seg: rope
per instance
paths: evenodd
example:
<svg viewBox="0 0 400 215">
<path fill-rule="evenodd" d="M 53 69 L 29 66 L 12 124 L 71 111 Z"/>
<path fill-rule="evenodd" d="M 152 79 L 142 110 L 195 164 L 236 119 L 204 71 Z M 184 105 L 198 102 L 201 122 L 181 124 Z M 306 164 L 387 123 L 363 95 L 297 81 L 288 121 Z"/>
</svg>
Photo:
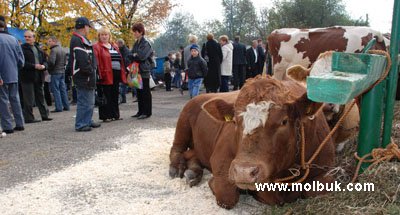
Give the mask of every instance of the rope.
<svg viewBox="0 0 400 215">
<path fill-rule="evenodd" d="M 391 57 L 390 56 L 388 52 L 381 50 L 371 50 L 367 52 L 371 54 L 383 55 L 385 56 L 387 60 L 387 64 L 384 72 L 378 80 L 372 85 L 368 88 L 362 93 L 360 95 L 365 93 L 370 90 L 381 82 L 385 79 L 386 79 L 387 75 L 389 74 L 392 63 Z"/>
<path fill-rule="evenodd" d="M 300 121 L 301 137 L 301 169 L 305 170 L 304 176 L 295 182 L 290 183 L 290 184 L 303 182 L 307 177 L 310 171 L 311 165 L 326 144 L 337 130 L 349 113 L 353 107 L 357 103 L 354 99 L 350 105 L 350 106 L 344 113 L 329 134 L 325 138 L 311 157 L 306 163 L 305 160 L 305 138 L 304 125 Z M 365 90 L 359 95 L 361 95 L 370 90 L 385 79 L 389 73 L 392 62 L 390 56 L 386 51 L 378 50 L 371 50 L 367 53 L 374 54 L 385 55 L 387 59 L 387 63 L 385 71 L 379 79 L 371 86 Z M 385 156 L 378 156 L 380 152 L 375 152 L 376 156 L 380 158 L 367 160 L 365 159 L 371 155 L 366 155 L 359 159 L 360 161 L 357 168 L 359 169 L 362 163 L 369 161 L 374 162 L 373 165 L 380 162 L 384 160 L 390 160 L 396 155 L 400 161 L 400 152 L 397 146 L 397 150 L 390 150 L 390 152 L 394 154 L 388 154 Z M 291 174 L 293 175 L 286 177 L 273 180 L 277 183 L 282 183 L 294 179 L 300 175 L 295 174 Z M 358 170 L 357 173 L 353 178 L 354 181 L 358 175 Z M 384 148 L 380 150 L 385 150 Z"/>
<path fill-rule="evenodd" d="M 325 138 L 311 157 L 306 163 L 305 160 L 305 137 L 304 126 L 302 122 L 301 125 L 301 168 L 306 171 L 303 177 L 297 181 L 291 183 L 300 183 L 304 181 L 307 177 L 310 171 L 310 168 L 312 163 L 316 158 L 318 156 L 322 149 L 328 142 L 347 116 L 356 102 L 354 99 L 350 105 L 350 109 L 349 107 L 340 118 L 336 125 L 334 127 L 331 131 Z M 283 178 L 277 179 L 276 178 L 275 182 L 280 183 L 291 180 L 296 177 L 298 177 L 294 175 Z"/>
<path fill-rule="evenodd" d="M 360 158 L 357 154 L 357 152 L 353 155 L 355 156 L 357 160 L 359 160 L 355 173 L 350 183 L 354 183 L 358 177 L 360 168 L 363 163 L 373 163 L 366 169 L 369 170 L 374 166 L 383 161 L 390 161 L 394 159 L 396 159 L 400 161 L 400 151 L 399 146 L 395 144 L 392 139 L 392 143 L 389 144 L 385 149 L 379 148 L 373 149 L 371 153 L 367 154 Z M 373 157 L 370 159 L 366 159 L 370 157 Z"/>
</svg>

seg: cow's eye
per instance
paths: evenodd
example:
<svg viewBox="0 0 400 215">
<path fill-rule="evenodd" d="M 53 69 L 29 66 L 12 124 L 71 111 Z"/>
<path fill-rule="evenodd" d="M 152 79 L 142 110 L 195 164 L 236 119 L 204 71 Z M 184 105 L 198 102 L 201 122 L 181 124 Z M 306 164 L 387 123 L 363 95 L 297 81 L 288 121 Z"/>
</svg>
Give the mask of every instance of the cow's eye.
<svg viewBox="0 0 400 215">
<path fill-rule="evenodd" d="M 284 119 L 283 121 L 282 119 L 281 125 L 283 126 L 287 125 L 288 121 L 288 119 Z"/>
</svg>

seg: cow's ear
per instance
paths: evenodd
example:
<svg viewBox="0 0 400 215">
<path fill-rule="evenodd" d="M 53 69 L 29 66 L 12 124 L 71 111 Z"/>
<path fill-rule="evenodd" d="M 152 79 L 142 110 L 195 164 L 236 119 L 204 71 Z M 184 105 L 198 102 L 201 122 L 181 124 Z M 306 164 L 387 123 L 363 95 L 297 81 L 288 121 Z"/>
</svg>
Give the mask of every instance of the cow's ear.
<svg viewBox="0 0 400 215">
<path fill-rule="evenodd" d="M 305 93 L 293 103 L 290 106 L 290 111 L 296 118 L 301 117 L 301 118 L 306 117 L 311 117 L 317 113 L 318 111 L 322 109 L 323 103 L 315 102 L 308 99 L 307 94 L 308 93 Z"/>
<path fill-rule="evenodd" d="M 300 65 L 296 65 L 289 67 L 286 71 L 286 76 L 291 79 L 298 82 L 305 83 L 306 83 L 306 79 L 310 74 L 310 69 L 308 69 Z"/>
<path fill-rule="evenodd" d="M 221 99 L 213 99 L 203 104 L 202 109 L 211 117 L 215 120 L 217 121 L 221 121 L 228 122 L 233 121 L 234 113 L 234 104 L 232 103 L 228 103 L 225 101 Z"/>
</svg>

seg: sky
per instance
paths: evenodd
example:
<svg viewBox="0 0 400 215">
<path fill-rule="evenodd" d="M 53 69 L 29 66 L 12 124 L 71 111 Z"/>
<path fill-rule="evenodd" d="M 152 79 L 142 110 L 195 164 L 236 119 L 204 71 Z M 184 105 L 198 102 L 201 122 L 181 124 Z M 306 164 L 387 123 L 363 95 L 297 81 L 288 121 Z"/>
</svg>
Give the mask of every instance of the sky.
<svg viewBox="0 0 400 215">
<path fill-rule="evenodd" d="M 384 33 L 390 32 L 391 28 L 391 21 L 392 17 L 394 0 L 342 0 L 346 7 L 346 9 L 352 18 L 356 19 L 361 17 L 365 18 L 365 14 L 369 14 L 370 25 L 372 28 L 380 31 Z M 174 0 L 179 6 L 173 9 L 172 14 L 175 12 L 188 12 L 194 15 L 195 20 L 199 22 L 203 22 L 207 20 L 214 19 L 218 19 L 222 21 L 222 16 L 223 10 L 221 0 Z M 260 9 L 262 7 L 271 7 L 273 0 L 252 0 L 253 4 L 255 5 L 256 9 Z"/>
</svg>

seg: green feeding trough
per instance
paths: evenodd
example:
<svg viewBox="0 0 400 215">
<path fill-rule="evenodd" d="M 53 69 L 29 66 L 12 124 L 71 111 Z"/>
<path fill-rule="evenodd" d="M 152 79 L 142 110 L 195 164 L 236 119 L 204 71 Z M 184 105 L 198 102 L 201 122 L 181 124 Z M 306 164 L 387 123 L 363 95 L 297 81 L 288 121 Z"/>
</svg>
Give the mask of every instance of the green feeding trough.
<svg viewBox="0 0 400 215">
<path fill-rule="evenodd" d="M 324 71 L 324 73 L 317 76 L 310 75 L 307 79 L 307 88 L 308 98 L 317 102 L 323 102 L 339 104 L 345 104 L 349 102 L 377 81 L 381 76 L 386 65 L 386 57 L 381 55 L 360 53 L 353 53 L 333 52 L 332 59 L 331 70 Z"/>
</svg>

